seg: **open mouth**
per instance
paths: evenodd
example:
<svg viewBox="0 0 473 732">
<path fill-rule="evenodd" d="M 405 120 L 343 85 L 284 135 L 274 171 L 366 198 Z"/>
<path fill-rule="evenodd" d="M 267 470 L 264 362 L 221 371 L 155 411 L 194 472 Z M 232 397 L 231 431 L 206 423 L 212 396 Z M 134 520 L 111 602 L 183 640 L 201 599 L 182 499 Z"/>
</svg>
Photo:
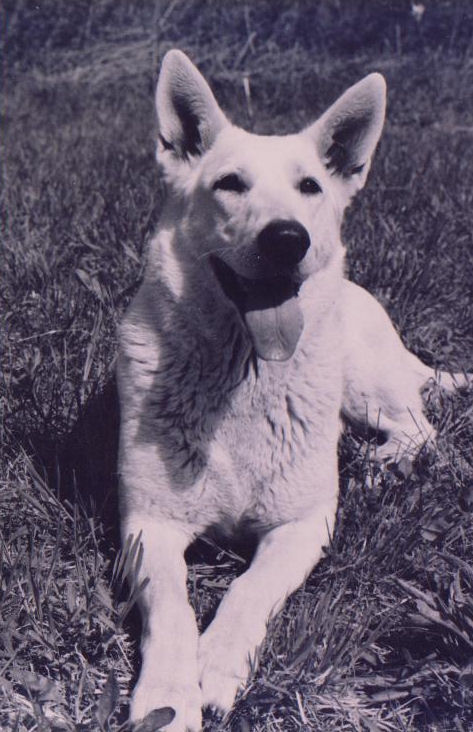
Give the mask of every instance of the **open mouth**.
<svg viewBox="0 0 473 732">
<path fill-rule="evenodd" d="M 238 274 L 217 256 L 211 256 L 211 262 L 213 269 L 225 295 L 235 303 L 249 331 L 257 354 L 265 360 L 283 361 L 290 358 L 295 350 L 303 329 L 303 318 L 298 295 L 302 280 L 294 273 L 265 278 L 251 279 Z"/>
</svg>

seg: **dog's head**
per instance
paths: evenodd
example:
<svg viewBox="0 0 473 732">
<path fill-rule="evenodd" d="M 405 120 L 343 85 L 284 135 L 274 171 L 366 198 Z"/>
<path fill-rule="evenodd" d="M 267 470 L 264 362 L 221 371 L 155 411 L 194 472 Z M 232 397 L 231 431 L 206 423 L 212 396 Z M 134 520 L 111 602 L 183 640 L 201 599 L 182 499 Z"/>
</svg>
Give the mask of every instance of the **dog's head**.
<svg viewBox="0 0 473 732">
<path fill-rule="evenodd" d="M 156 97 L 159 131 L 158 160 L 167 184 L 169 209 L 173 218 L 179 217 L 177 246 L 187 248 L 186 260 L 206 264 L 212 272 L 222 296 L 230 299 L 239 310 L 249 330 L 258 355 L 268 360 L 286 360 L 294 352 L 303 328 L 303 316 L 297 294 L 306 280 L 327 267 L 341 249 L 339 232 L 343 212 L 350 199 L 364 184 L 384 120 L 385 84 L 382 75 L 371 74 L 348 90 L 314 123 L 298 134 L 283 136 L 254 135 L 232 125 L 221 110 L 204 78 L 182 52 L 174 50 L 167 53 L 163 61 Z"/>
</svg>

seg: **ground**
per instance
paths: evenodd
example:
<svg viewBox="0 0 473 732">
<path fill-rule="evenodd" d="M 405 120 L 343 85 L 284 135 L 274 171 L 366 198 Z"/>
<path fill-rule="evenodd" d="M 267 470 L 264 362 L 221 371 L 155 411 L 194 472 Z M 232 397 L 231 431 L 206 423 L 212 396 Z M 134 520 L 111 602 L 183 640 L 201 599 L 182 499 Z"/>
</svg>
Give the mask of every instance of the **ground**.
<svg viewBox="0 0 473 732">
<path fill-rule="evenodd" d="M 373 292 L 387 308 L 405 343 L 433 367 L 473 369 L 473 5 L 466 0 L 432 0 L 412 5 L 400 0 L 299 0 L 244 2 L 237 0 L 78 0 L 7 0 L 3 3 L 2 212 L 1 360 L 0 633 L 0 728 L 7 730 L 118 730 L 126 727 L 128 693 L 138 670 L 138 628 L 134 601 L 141 588 L 125 582 L 139 558 L 136 550 L 119 551 L 115 489 L 117 410 L 113 379 L 116 325 L 140 280 L 144 252 L 161 208 L 161 190 L 154 163 L 155 131 L 153 91 L 161 57 L 171 46 L 185 50 L 209 79 L 223 107 L 236 122 L 258 132 L 292 131 L 311 121 L 348 86 L 372 70 L 383 72 L 388 84 L 387 125 L 366 188 L 350 210 L 344 230 L 350 277 Z M 364 439 L 348 430 L 340 446 L 340 502 L 336 529 L 324 559 L 271 625 L 257 670 L 228 721 L 207 717 L 205 730 L 467 730 L 473 728 L 473 532 L 472 395 L 448 397 L 437 391 L 429 393 L 426 408 L 441 433 L 436 451 L 379 473 L 368 467 Z M 233 576 L 245 567 L 245 549 L 199 543 L 189 557 L 189 593 L 203 624 Z"/>
</svg>

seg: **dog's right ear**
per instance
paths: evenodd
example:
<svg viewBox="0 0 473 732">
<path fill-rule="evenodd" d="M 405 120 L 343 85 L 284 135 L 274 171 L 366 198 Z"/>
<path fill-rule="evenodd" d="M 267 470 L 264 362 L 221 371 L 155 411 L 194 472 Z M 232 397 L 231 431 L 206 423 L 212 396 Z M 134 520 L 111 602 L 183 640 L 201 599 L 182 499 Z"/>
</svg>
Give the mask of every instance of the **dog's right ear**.
<svg viewBox="0 0 473 732">
<path fill-rule="evenodd" d="M 164 153 L 168 151 L 175 157 L 182 160 L 201 155 L 210 148 L 220 130 L 229 123 L 219 106 L 210 88 L 204 78 L 184 53 L 178 50 L 171 50 L 164 56 L 156 92 L 156 103 L 159 131 L 159 145 L 158 152 Z"/>
</svg>

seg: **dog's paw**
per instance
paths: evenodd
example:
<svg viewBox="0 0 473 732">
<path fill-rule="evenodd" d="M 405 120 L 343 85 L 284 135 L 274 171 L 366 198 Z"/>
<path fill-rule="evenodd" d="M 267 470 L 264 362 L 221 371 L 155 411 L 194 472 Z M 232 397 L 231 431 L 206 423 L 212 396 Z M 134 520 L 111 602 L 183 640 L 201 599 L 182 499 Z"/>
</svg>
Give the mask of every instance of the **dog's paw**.
<svg viewBox="0 0 473 732">
<path fill-rule="evenodd" d="M 421 452 L 433 450 L 435 445 L 436 435 L 434 429 L 427 424 L 425 420 L 423 425 L 420 424 L 421 418 L 418 416 L 415 431 L 410 424 L 399 425 L 395 431 L 393 430 L 387 433 L 387 440 L 381 445 L 376 447 L 370 455 L 373 462 L 388 464 L 393 463 L 399 464 L 402 460 L 414 461 Z"/>
<path fill-rule="evenodd" d="M 155 680 L 151 684 L 139 681 L 134 691 L 130 708 L 130 721 L 138 732 L 142 726 L 146 731 L 162 729 L 168 732 L 200 732 L 202 724 L 201 710 L 202 700 L 200 688 L 196 685 L 185 685 L 179 687 L 168 682 L 160 683 Z"/>
<path fill-rule="evenodd" d="M 250 668 L 250 656 L 247 644 L 240 643 L 231 633 L 226 633 L 224 637 L 210 628 L 202 636 L 200 640 L 198 657 L 203 706 L 213 707 L 222 713 L 228 712 L 232 707 L 238 690 L 246 684 Z"/>
<path fill-rule="evenodd" d="M 218 667 L 206 668 L 202 675 L 201 682 L 204 707 L 215 708 L 219 713 L 226 714 L 232 707 L 238 690 L 244 683 L 244 679 L 229 673 L 223 674 Z"/>
</svg>

